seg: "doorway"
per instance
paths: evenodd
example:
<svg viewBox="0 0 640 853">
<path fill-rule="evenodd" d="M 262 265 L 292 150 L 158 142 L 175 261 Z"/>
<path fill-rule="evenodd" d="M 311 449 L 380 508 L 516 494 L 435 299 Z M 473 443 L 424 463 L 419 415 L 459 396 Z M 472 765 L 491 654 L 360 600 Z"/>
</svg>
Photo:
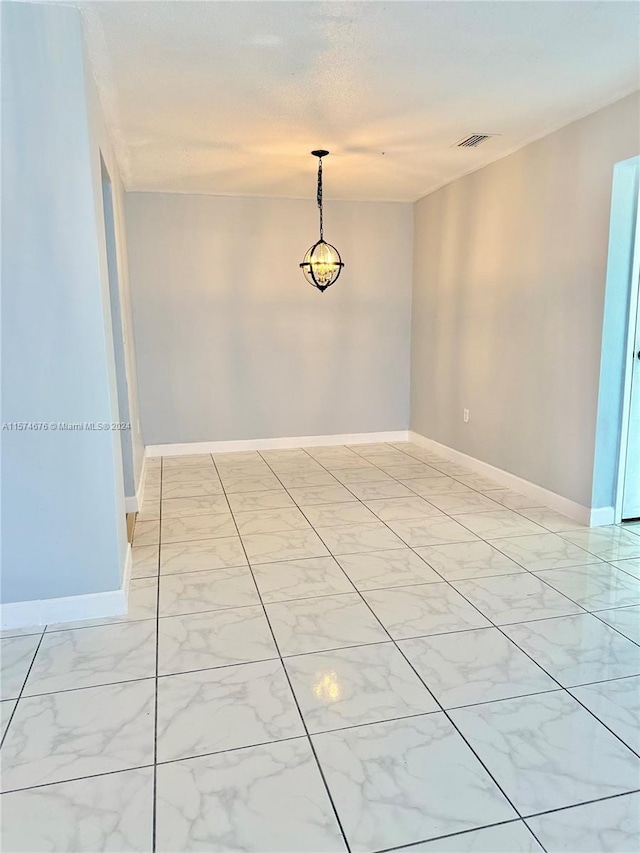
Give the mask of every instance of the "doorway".
<svg viewBox="0 0 640 853">
<path fill-rule="evenodd" d="M 129 398 L 129 386 L 126 365 L 126 339 L 122 318 L 118 264 L 117 230 L 115 222 L 112 180 L 101 155 L 102 196 L 110 303 L 115 362 L 118 410 L 120 423 L 131 424 Z M 135 498 L 135 480 L 131 428 L 119 430 L 121 449 L 125 495 L 127 502 Z M 127 520 L 127 531 L 130 526 L 128 513 Z"/>
<path fill-rule="evenodd" d="M 637 356 L 640 345 L 638 326 L 640 259 L 640 155 L 615 164 L 613 171 L 607 264 L 596 425 L 595 448 L 590 520 L 591 525 L 614 524 L 639 518 L 640 513 L 640 360 Z"/>
<path fill-rule="evenodd" d="M 630 304 L 627 355 L 628 392 L 625 399 L 623 409 L 623 430 L 626 421 L 626 435 L 622 434 L 621 449 L 622 464 L 620 492 L 622 521 L 640 520 L 640 300 L 639 296 L 640 290 L 639 268 L 640 262 L 640 216 L 637 225 L 633 268 L 635 285 L 632 289 Z"/>
<path fill-rule="evenodd" d="M 622 289 L 625 296 L 620 332 L 622 351 L 622 377 L 619 452 L 615 504 L 615 521 L 637 521 L 640 517 L 640 178 L 640 158 L 634 158 L 635 171 L 626 173 L 632 204 L 628 209 L 629 223 L 628 232 L 629 238 L 627 276 L 627 285 Z"/>
</svg>

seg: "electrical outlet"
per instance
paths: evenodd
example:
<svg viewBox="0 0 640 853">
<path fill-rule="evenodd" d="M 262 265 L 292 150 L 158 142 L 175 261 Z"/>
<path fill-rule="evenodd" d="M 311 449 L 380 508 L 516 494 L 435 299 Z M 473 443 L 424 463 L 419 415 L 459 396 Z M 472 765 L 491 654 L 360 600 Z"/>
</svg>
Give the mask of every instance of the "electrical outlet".
<svg viewBox="0 0 640 853">
<path fill-rule="evenodd" d="M 465 408 L 463 410 L 463 419 L 464 423 L 469 423 L 470 416 L 469 409 Z"/>
</svg>

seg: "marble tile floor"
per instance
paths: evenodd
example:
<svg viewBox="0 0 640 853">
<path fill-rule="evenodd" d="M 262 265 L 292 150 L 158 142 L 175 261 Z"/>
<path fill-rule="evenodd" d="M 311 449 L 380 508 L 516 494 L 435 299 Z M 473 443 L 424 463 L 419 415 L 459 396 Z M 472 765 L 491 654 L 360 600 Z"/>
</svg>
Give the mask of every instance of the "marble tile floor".
<svg viewBox="0 0 640 853">
<path fill-rule="evenodd" d="M 2 637 L 1 765 L 2 849 L 10 853 L 45 851 L 207 851 L 405 853 L 634 852 L 640 849 L 640 525 L 590 529 L 414 444 L 398 443 L 148 459 L 144 504 L 135 526 L 129 610 L 125 617 L 7 632 Z"/>
</svg>

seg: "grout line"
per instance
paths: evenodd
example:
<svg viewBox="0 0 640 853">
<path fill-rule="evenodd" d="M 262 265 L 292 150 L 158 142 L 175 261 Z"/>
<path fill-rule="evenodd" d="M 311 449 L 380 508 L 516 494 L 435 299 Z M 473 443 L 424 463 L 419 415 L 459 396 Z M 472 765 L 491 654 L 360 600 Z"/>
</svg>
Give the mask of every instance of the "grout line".
<svg viewBox="0 0 640 853">
<path fill-rule="evenodd" d="M 314 758 L 338 826 L 348 853 L 350 853 L 350 847 L 336 807 L 323 771 L 319 761 L 304 718 L 301 710 L 287 670 L 284 664 L 281 652 L 258 585 L 241 536 L 234 516 L 234 523 L 248 564 L 258 597 L 274 643 L 279 659 L 281 668 L 288 683 L 290 694 L 296 706 L 301 724 L 304 730 L 310 748 Z M 214 466 L 216 465 L 212 455 Z M 229 502 L 225 491 L 225 496 Z"/>
<path fill-rule="evenodd" d="M 229 748 L 179 757 L 165 760 L 158 762 L 159 767 L 193 761 L 203 758 L 209 758 L 215 756 L 244 751 L 266 746 L 275 746 L 281 743 L 285 743 L 298 740 L 305 740 L 305 734 L 299 734 L 266 741 L 257 742 Z"/>
<path fill-rule="evenodd" d="M 30 664 L 23 680 L 22 685 L 17 697 L 15 697 L 15 704 L 8 721 L 0 743 L 0 749 L 4 743 L 10 728 L 12 722 L 18 708 L 20 700 L 23 696 L 24 691 L 30 674 L 35 662 L 36 657 L 39 651 L 45 636 L 46 626 L 44 626 L 38 642 L 32 656 Z M 25 635 L 28 636 L 35 636 L 33 635 Z M 15 639 L 13 638 L 5 638 L 8 639 Z"/>
<path fill-rule="evenodd" d="M 44 782 L 34 785 L 8 789 L 1 792 L 0 797 L 3 797 L 9 794 L 18 792 L 34 790 L 81 781 L 89 780 L 106 776 L 112 776 L 131 771 L 153 768 L 153 763 L 138 765 L 86 775 L 61 779 L 50 782 Z"/>
<path fill-rule="evenodd" d="M 430 842 L 434 843 L 446 839 L 462 837 L 466 835 L 486 829 L 515 824 L 524 824 L 527 830 L 531 831 L 525 822 L 523 818 L 517 818 L 471 828 L 458 832 L 446 834 L 419 840 L 406 845 L 402 845 L 384 848 L 375 850 L 374 853 L 395 853 L 395 851 L 411 851 L 411 849 L 423 844 Z"/>
</svg>

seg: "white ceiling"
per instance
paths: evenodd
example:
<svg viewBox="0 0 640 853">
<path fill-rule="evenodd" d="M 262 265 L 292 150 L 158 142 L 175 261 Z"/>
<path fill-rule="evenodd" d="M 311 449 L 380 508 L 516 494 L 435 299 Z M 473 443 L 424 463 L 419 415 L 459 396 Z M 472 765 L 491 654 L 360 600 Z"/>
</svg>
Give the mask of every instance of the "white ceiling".
<svg viewBox="0 0 640 853">
<path fill-rule="evenodd" d="M 81 3 L 90 56 L 127 189 L 313 198 L 316 161 L 308 155 L 311 148 L 324 147 L 333 151 L 325 167 L 325 192 L 331 198 L 413 200 L 639 88 L 639 5 L 635 2 L 346 2 L 189 2 L 102 2 Z M 475 132 L 499 134 L 475 150 L 451 147 Z"/>
</svg>

